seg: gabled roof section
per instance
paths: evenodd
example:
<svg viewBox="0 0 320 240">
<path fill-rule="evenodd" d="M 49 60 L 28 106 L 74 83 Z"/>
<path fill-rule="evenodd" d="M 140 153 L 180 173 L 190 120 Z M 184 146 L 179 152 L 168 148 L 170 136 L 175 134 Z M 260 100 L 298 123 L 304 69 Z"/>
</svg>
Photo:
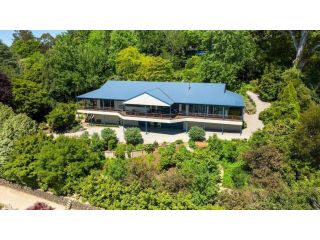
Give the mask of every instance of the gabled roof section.
<svg viewBox="0 0 320 240">
<path fill-rule="evenodd" d="M 130 99 L 124 102 L 125 105 L 140 105 L 157 106 L 165 106 L 167 107 L 171 105 L 161 100 L 160 99 L 148 94 L 149 93 L 144 93 L 140 95 Z"/>
<path fill-rule="evenodd" d="M 155 88 L 155 89 L 150 90 L 146 92 L 148 94 L 168 104 L 168 105 L 172 105 L 174 103 L 173 99 L 172 99 L 163 91 L 159 88 Z"/>
<path fill-rule="evenodd" d="M 174 103 L 197 104 L 203 104 L 227 106 L 244 107 L 243 96 L 225 89 L 225 84 L 221 83 L 197 83 L 175 82 L 159 82 L 137 81 L 120 81 L 108 80 L 101 88 L 76 97 L 82 99 L 110 99 L 126 101 L 145 93 L 170 105 Z"/>
</svg>

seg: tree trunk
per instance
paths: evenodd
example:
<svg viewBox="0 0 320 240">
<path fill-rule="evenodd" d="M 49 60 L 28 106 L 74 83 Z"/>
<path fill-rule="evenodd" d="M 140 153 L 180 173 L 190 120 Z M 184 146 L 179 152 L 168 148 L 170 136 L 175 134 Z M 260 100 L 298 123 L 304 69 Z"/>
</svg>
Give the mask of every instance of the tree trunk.
<svg viewBox="0 0 320 240">
<path fill-rule="evenodd" d="M 304 63 L 303 58 L 304 51 L 307 41 L 308 35 L 308 31 L 304 30 L 302 32 L 301 30 L 301 35 L 299 41 L 299 43 L 297 40 L 293 31 L 290 31 L 290 33 L 294 46 L 296 50 L 296 56 L 293 62 L 293 65 L 298 68 L 301 69 L 304 67 Z"/>
</svg>

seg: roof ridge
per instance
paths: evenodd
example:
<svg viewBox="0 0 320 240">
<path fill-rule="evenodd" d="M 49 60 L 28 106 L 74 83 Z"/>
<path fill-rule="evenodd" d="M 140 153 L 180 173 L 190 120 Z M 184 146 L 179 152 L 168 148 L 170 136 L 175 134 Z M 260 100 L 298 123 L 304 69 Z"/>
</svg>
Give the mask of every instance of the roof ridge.
<svg viewBox="0 0 320 240">
<path fill-rule="evenodd" d="M 151 90 L 158 89 L 166 96 L 172 101 L 174 102 L 174 100 L 166 93 L 159 87 L 157 87 Z"/>
</svg>

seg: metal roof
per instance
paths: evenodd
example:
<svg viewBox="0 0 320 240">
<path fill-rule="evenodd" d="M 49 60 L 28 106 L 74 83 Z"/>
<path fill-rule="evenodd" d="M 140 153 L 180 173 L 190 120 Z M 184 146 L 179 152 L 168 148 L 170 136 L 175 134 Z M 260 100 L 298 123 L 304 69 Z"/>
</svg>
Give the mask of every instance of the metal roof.
<svg viewBox="0 0 320 240">
<path fill-rule="evenodd" d="M 146 93 L 170 105 L 174 103 L 199 104 L 244 107 L 243 96 L 225 89 L 225 84 L 221 83 L 198 83 L 176 82 L 159 82 L 137 81 L 122 81 L 108 80 L 101 88 L 81 95 L 76 98 L 81 99 L 108 99 L 121 100 L 125 101 Z"/>
</svg>

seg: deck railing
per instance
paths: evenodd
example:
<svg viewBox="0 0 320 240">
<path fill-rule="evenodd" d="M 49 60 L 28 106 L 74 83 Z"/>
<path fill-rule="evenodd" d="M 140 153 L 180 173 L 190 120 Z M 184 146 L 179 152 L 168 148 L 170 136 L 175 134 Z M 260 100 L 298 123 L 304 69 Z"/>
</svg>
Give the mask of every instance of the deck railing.
<svg viewBox="0 0 320 240">
<path fill-rule="evenodd" d="M 191 117 L 207 119 L 222 119 L 238 121 L 243 119 L 241 116 L 233 115 L 228 115 L 224 116 L 220 114 L 212 114 L 194 113 L 190 113 L 187 115 L 183 113 L 172 113 L 150 112 L 127 111 L 121 109 L 117 109 L 110 107 L 99 108 L 94 106 L 89 106 L 91 107 L 82 107 L 79 109 L 90 110 L 94 110 L 104 112 L 116 112 L 124 116 L 128 116 L 147 117 L 165 119 L 169 119 L 186 118 Z"/>
</svg>

